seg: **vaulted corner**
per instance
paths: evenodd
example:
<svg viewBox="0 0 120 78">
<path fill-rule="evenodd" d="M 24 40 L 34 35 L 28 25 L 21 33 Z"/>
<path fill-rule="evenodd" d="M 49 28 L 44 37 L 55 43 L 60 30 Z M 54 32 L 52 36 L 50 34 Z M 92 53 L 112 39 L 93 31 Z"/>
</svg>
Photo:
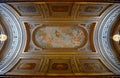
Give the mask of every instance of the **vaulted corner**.
<svg viewBox="0 0 120 78">
<path fill-rule="evenodd" d="M 41 76 L 68 76 L 72 75 L 76 76 L 81 75 L 79 76 L 86 75 L 120 75 L 120 23 L 119 25 L 120 19 L 120 7 L 119 3 L 107 3 L 85 2 L 49 2 L 14 2 L 9 3 L 0 3 L 0 75 L 18 75 Z"/>
</svg>

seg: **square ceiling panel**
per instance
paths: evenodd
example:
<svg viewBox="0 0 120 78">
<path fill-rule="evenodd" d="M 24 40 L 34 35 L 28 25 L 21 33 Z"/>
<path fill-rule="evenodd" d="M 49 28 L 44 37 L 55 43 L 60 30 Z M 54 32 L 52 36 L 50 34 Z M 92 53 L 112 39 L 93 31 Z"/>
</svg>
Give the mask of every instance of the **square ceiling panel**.
<svg viewBox="0 0 120 78">
<path fill-rule="evenodd" d="M 77 17 L 84 16 L 97 16 L 101 15 L 102 11 L 103 13 L 104 11 L 109 5 L 110 4 L 79 4 L 78 12 L 77 13 Z"/>
<path fill-rule="evenodd" d="M 50 13 L 50 17 L 59 17 L 57 16 L 62 17 L 67 17 L 71 15 L 71 11 L 73 4 L 74 3 L 47 3 Z"/>
<path fill-rule="evenodd" d="M 17 12 L 22 16 L 35 15 L 36 15 L 39 16 L 37 15 L 42 16 L 42 11 L 41 7 L 36 4 L 24 3 L 23 5 L 22 3 L 20 4 L 14 3 L 16 4 L 9 4 L 13 7 L 14 7 Z"/>
</svg>

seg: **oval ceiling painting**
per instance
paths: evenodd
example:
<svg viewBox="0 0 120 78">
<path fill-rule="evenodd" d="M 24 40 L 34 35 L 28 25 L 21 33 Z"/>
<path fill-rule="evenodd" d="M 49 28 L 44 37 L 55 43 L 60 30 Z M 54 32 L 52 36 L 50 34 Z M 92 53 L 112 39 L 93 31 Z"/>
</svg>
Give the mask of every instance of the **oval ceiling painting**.
<svg viewBox="0 0 120 78">
<path fill-rule="evenodd" d="M 41 48 L 53 49 L 56 48 L 79 48 L 84 46 L 87 40 L 86 41 L 87 37 L 87 33 L 85 29 L 79 26 L 63 26 L 65 27 L 61 26 L 41 26 L 43 27 L 38 27 L 34 30 L 33 35 L 34 36 L 33 39 L 34 43 Z"/>
</svg>

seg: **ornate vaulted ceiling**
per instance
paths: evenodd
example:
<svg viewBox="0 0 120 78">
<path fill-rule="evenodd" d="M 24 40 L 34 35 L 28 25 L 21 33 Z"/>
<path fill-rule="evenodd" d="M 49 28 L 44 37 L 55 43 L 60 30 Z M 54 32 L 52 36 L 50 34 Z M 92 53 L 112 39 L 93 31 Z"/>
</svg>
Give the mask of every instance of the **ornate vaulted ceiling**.
<svg viewBox="0 0 120 78">
<path fill-rule="evenodd" d="M 120 6 L 118 3 L 106 3 L 84 2 L 65 2 L 67 3 L 62 2 L 58 3 L 59 2 L 28 2 L 24 3 L 23 1 L 18 3 L 0 3 L 0 33 L 3 35 L 0 35 L 0 74 L 13 75 L 109 75 L 120 74 L 120 48 L 120 26 L 119 24 Z"/>
</svg>

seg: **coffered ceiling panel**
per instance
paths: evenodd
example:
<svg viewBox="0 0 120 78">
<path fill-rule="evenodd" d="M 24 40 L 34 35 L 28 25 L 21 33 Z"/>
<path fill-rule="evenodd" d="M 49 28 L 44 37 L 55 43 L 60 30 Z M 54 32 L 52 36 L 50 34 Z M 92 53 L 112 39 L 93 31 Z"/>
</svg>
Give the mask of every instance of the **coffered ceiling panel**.
<svg viewBox="0 0 120 78">
<path fill-rule="evenodd" d="M 70 17 L 71 15 L 71 14 L 73 3 L 47 3 L 50 13 L 50 17 Z"/>
<path fill-rule="evenodd" d="M 35 2 L 37 3 L 9 3 L 9 5 L 13 7 L 14 9 L 15 7 L 16 12 L 17 10 L 19 14 L 22 15 L 26 16 L 30 15 L 38 17 L 42 16 L 43 17 L 46 19 L 50 19 L 48 20 L 55 19 L 59 20 L 62 19 L 69 19 L 69 20 L 73 18 L 75 19 L 79 18 L 80 19 L 86 17 L 99 17 L 106 9 L 112 5 L 112 3 L 89 3 L 91 4 L 83 3 L 70 2 L 64 3 L 65 2 L 56 3 L 58 2 L 54 3 L 49 3 L 51 2 L 43 3 L 39 3 Z"/>
<path fill-rule="evenodd" d="M 101 13 L 105 11 L 105 9 L 110 5 L 108 4 L 99 4 L 95 3 L 97 4 L 79 4 L 78 12 L 77 13 L 77 17 L 84 16 L 99 16 L 101 14 L 103 14 Z"/>
<path fill-rule="evenodd" d="M 26 58 L 28 59 L 20 59 L 18 63 L 17 65 L 16 63 L 16 65 L 12 71 L 12 72 L 16 73 L 14 74 L 21 73 L 22 74 L 23 73 L 30 74 L 40 71 L 38 70 L 40 66 L 40 65 L 42 62 L 42 60 L 40 59 L 33 59 L 35 60 L 30 59 Z"/>
<path fill-rule="evenodd" d="M 38 16 L 42 16 L 42 10 L 40 6 L 36 4 L 26 3 L 22 4 L 21 2 L 20 4 L 16 3 L 17 4 L 9 5 L 11 6 L 22 16 L 29 16 L 27 15 L 32 16 L 36 16 L 34 15 Z"/>
</svg>

